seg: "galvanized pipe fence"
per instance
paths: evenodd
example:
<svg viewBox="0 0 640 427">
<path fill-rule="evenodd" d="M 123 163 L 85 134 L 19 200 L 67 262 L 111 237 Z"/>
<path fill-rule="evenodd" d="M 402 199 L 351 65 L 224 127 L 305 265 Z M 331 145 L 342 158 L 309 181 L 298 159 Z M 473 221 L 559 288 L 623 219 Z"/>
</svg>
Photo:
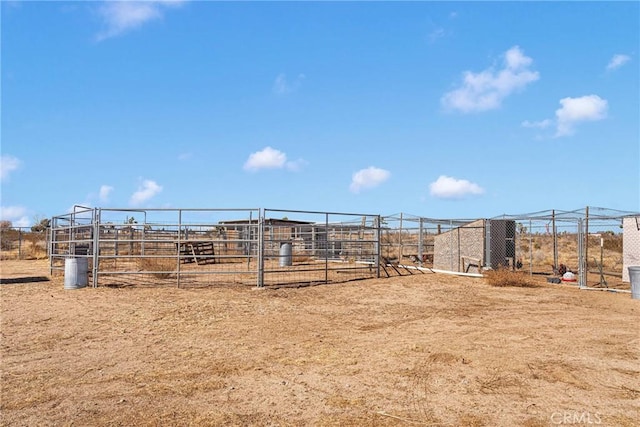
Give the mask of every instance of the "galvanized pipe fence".
<svg viewBox="0 0 640 427">
<path fill-rule="evenodd" d="M 62 271 L 68 258 L 86 258 L 92 286 L 164 286 L 193 287 L 214 285 L 295 286 L 379 277 L 379 216 L 375 215 L 325 212 L 291 211 L 272 209 L 148 209 L 144 210 L 77 207 L 74 212 L 52 218 L 50 246 L 50 273 Z"/>
<path fill-rule="evenodd" d="M 119 286 L 138 285 L 192 287 L 213 285 L 292 286 L 320 283 L 329 283 L 430 271 L 477 275 L 488 269 L 509 269 L 529 274 L 560 278 L 570 272 L 579 287 L 609 287 L 612 277 L 622 277 L 622 220 L 640 214 L 595 208 L 572 211 L 544 211 L 521 215 L 507 215 L 486 219 L 438 219 L 402 214 L 385 216 L 365 214 L 269 209 L 113 209 L 77 207 L 74 212 L 52 218 L 49 245 L 51 272 L 62 270 L 67 257 L 87 257 L 92 286 Z"/>
</svg>

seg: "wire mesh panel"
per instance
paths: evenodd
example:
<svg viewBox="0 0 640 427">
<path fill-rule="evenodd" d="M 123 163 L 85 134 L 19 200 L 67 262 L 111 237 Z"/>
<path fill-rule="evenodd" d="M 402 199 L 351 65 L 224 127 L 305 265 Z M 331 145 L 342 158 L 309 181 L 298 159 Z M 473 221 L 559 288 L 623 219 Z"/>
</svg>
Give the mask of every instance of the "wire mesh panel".
<svg viewBox="0 0 640 427">
<path fill-rule="evenodd" d="M 91 208 L 76 206 L 72 212 L 64 215 L 53 217 L 51 223 L 51 227 L 49 247 L 50 257 L 50 266 L 51 272 L 60 271 L 64 270 L 65 266 L 65 259 L 70 258 L 87 258 L 87 265 L 92 269 L 93 263 L 92 255 L 94 251 L 94 226 L 96 219 L 96 210 Z"/>
<path fill-rule="evenodd" d="M 82 255 L 90 258 L 90 270 L 94 286 L 170 286 L 189 287 L 206 286 L 214 284 L 238 284 L 255 286 L 258 282 L 258 244 L 259 210 L 255 209 L 154 209 L 143 210 L 99 208 L 91 211 L 89 215 L 73 215 L 54 217 L 52 232 L 52 269 L 60 269 L 58 260 L 77 253 L 81 245 L 84 251 Z"/>
<path fill-rule="evenodd" d="M 13 227 L 9 221 L 4 222 L 0 221 L 0 260 L 19 259 L 19 260 L 32 259 L 38 259 L 47 258 L 48 254 L 49 228 L 35 231 L 30 227 Z"/>
<path fill-rule="evenodd" d="M 640 215 L 597 208 L 573 211 L 545 211 L 522 215 L 507 215 L 486 219 L 435 219 L 403 214 L 384 216 L 365 214 L 263 209 L 119 209 L 90 208 L 76 206 L 73 212 L 52 218 L 49 245 L 51 272 L 63 271 L 66 258 L 86 258 L 93 286 L 128 286 L 135 285 L 188 287 L 216 285 L 276 286 L 336 282 L 428 271 L 445 271 L 460 274 L 480 274 L 487 269 L 508 269 L 546 276 L 550 279 L 571 279 L 571 274 L 581 287 L 623 288 L 627 265 L 637 265 Z M 624 237 L 621 233 L 624 218 Z"/>
<path fill-rule="evenodd" d="M 511 265 L 516 269 L 527 272 L 532 275 L 543 275 L 561 281 L 564 275 L 565 281 L 574 280 L 578 283 L 582 257 L 580 252 L 581 236 L 579 229 L 579 217 L 570 212 L 550 211 L 544 211 L 531 214 L 516 216 L 504 216 L 500 219 L 512 221 L 514 229 L 513 249 L 515 264 Z M 509 246 L 511 242 L 508 237 L 504 242 Z M 570 274 L 565 276 L 565 272 Z"/>
<path fill-rule="evenodd" d="M 623 278 L 623 223 L 619 211 L 592 207 L 587 207 L 585 211 L 584 223 L 585 227 L 585 269 L 587 286 L 591 286 L 609 288 L 620 287 L 620 283 Z"/>
<path fill-rule="evenodd" d="M 351 280 L 379 277 L 378 260 L 379 250 L 378 239 L 379 219 L 378 215 L 353 214 L 265 209 L 263 221 L 263 246 L 264 273 L 262 286 L 344 282 Z"/>
</svg>

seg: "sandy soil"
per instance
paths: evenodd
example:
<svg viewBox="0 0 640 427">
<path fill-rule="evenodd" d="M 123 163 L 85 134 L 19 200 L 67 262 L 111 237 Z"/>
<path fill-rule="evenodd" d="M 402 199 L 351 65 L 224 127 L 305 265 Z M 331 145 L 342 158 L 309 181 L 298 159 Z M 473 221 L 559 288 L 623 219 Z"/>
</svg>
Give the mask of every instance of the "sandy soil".
<svg viewBox="0 0 640 427">
<path fill-rule="evenodd" d="M 218 287 L 199 289 L 108 288 L 65 290 L 61 276 L 48 281 L 1 285 L 1 390 L 0 422 L 6 426 L 61 425 L 318 425 L 538 426 L 578 424 L 632 427 L 640 417 L 640 302 L 625 294 L 579 290 L 567 285 L 542 284 L 533 288 L 494 288 L 481 279 L 429 274 L 293 289 L 257 290 L 250 287 Z M 49 276 L 46 261 L 1 261 L 1 277 Z"/>
</svg>

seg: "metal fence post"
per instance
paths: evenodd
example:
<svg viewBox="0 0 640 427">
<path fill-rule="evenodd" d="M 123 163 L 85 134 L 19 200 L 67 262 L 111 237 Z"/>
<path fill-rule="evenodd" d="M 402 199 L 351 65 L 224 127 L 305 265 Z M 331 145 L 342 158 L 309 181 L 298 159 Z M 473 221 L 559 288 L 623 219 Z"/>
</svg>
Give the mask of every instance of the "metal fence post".
<svg viewBox="0 0 640 427">
<path fill-rule="evenodd" d="M 491 238 L 491 220 L 484 220 L 485 228 L 485 269 L 492 269 Z"/>
<path fill-rule="evenodd" d="M 264 221 L 265 211 L 260 207 L 258 215 L 258 249 L 257 253 L 258 257 L 258 268 L 257 283 L 257 287 L 262 288 L 264 285 L 264 225 Z"/>
<path fill-rule="evenodd" d="M 584 239 L 583 220 L 579 217 L 577 225 L 578 229 L 577 235 L 578 241 L 578 284 L 580 289 L 586 288 L 586 277 L 584 265 L 585 257 L 584 243 Z"/>
<path fill-rule="evenodd" d="M 419 221 L 418 252 L 418 263 L 421 268 L 423 265 L 423 254 L 424 250 L 423 245 L 423 235 L 424 231 L 423 226 L 423 218 L 421 217 L 420 216 Z"/>
<path fill-rule="evenodd" d="M 94 212 L 94 223 L 93 246 L 93 258 L 92 273 L 93 287 L 96 288 L 98 284 L 99 260 L 100 236 L 100 223 L 101 221 L 100 208 L 96 208 Z"/>
<path fill-rule="evenodd" d="M 377 268 L 376 274 L 376 278 L 380 278 L 381 271 L 380 273 L 381 239 L 381 217 L 379 214 L 376 218 L 375 239 L 375 254 L 376 270 Z"/>
</svg>

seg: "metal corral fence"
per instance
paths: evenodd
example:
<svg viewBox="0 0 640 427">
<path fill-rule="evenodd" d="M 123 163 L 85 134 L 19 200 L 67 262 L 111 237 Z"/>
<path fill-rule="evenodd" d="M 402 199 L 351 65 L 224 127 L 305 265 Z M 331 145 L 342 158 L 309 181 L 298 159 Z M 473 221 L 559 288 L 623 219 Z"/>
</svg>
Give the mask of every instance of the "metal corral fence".
<svg viewBox="0 0 640 427">
<path fill-rule="evenodd" d="M 261 286 L 325 283 L 379 277 L 379 217 L 375 215 L 257 209 L 112 209 L 76 207 L 72 213 L 54 217 L 51 222 L 50 259 L 51 272 L 64 271 L 67 258 L 85 259 L 92 286 L 122 286 L 141 285 L 191 287 L 225 284 Z"/>
<path fill-rule="evenodd" d="M 628 264 L 640 261 L 640 214 L 600 208 L 588 208 L 572 211 L 551 210 L 519 215 L 507 215 L 486 219 L 436 219 L 403 214 L 384 216 L 365 214 L 318 212 L 271 209 L 111 209 L 76 207 L 74 212 L 52 218 L 49 247 L 52 272 L 63 270 L 66 258 L 85 258 L 92 286 L 162 285 L 184 287 L 230 284 L 262 286 L 326 283 L 434 271 L 478 276 L 488 269 L 510 269 L 544 277 L 549 281 L 573 281 L 582 288 L 627 288 L 624 270 Z"/>
<path fill-rule="evenodd" d="M 4 260 L 15 259 L 19 260 L 34 259 L 46 259 L 48 256 L 47 243 L 49 240 L 49 229 L 45 229 L 41 231 L 32 231 L 31 227 L 17 227 L 7 226 L 5 227 L 0 227 L 0 259 Z"/>
<path fill-rule="evenodd" d="M 401 270 L 412 268 L 461 274 L 480 275 L 483 270 L 505 268 L 545 276 L 551 281 L 574 282 L 583 288 L 629 288 L 621 282 L 627 282 L 624 259 L 632 260 L 640 257 L 640 235 L 622 231 L 624 221 L 628 222 L 627 230 L 637 223 L 640 234 L 640 220 L 638 214 L 601 208 L 588 208 L 572 211 L 561 211 L 551 210 L 519 215 L 508 215 L 487 219 L 437 219 L 401 214 L 382 217 L 381 238 L 381 258 Z"/>
</svg>

